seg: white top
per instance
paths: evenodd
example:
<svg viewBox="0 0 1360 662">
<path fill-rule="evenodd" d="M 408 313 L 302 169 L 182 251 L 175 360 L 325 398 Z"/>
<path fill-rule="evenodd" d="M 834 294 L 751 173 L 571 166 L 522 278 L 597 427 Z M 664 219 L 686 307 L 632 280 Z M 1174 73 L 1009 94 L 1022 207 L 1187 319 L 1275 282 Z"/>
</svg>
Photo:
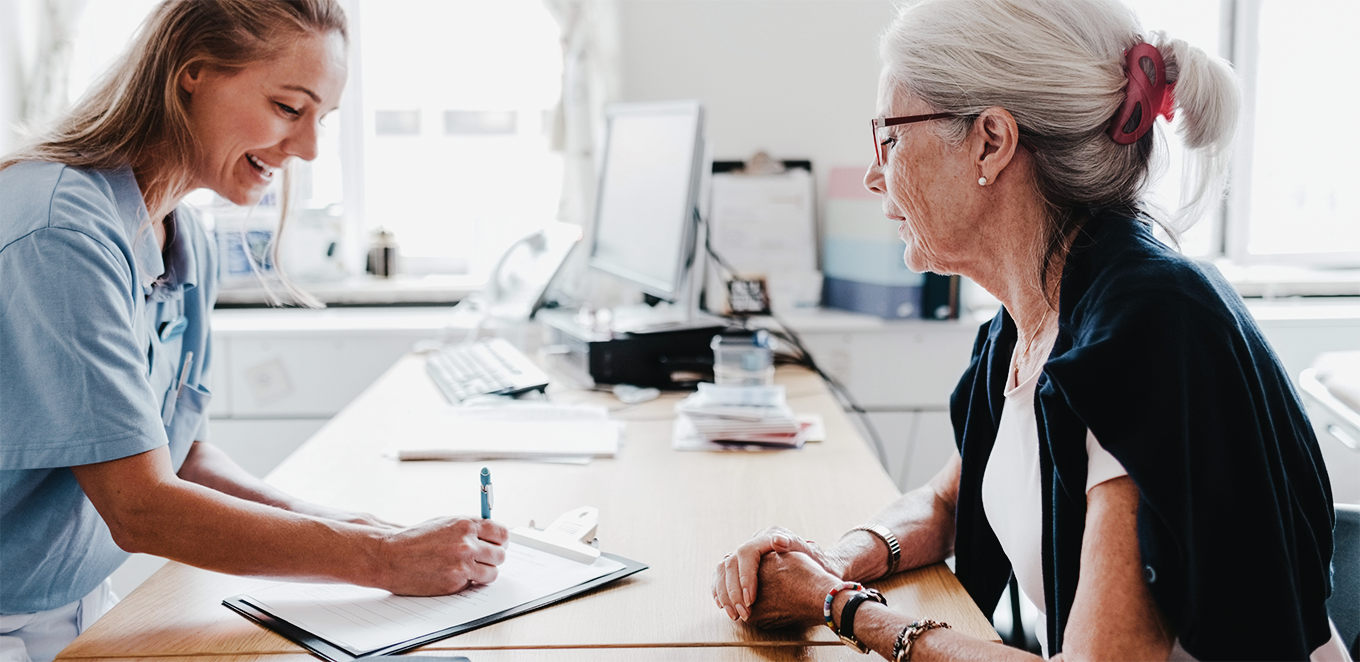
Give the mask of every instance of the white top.
<svg viewBox="0 0 1360 662">
<path fill-rule="evenodd" d="M 1042 554 L 1043 506 L 1037 425 L 1034 403 L 1035 392 L 1042 364 L 1029 374 L 1020 376 L 1018 383 L 1011 383 L 1004 393 L 1005 401 L 996 439 L 984 474 L 982 486 L 983 505 L 987 518 L 1012 565 L 1020 590 L 1037 608 L 1039 616 L 1035 631 L 1044 657 L 1048 657 Z M 1086 442 L 1089 459 L 1086 492 L 1104 482 L 1128 474 L 1121 463 L 1105 450 L 1088 429 Z M 1331 639 L 1311 655 L 1313 662 L 1347 662 L 1351 659 L 1341 644 L 1333 624 Z M 1176 640 L 1169 660 L 1194 660 Z M 1049 338 L 1046 343 L 1031 350 L 1042 356 L 1048 356 L 1055 338 Z M 1010 375 L 1015 375 L 1015 353 L 1011 359 Z"/>
</svg>

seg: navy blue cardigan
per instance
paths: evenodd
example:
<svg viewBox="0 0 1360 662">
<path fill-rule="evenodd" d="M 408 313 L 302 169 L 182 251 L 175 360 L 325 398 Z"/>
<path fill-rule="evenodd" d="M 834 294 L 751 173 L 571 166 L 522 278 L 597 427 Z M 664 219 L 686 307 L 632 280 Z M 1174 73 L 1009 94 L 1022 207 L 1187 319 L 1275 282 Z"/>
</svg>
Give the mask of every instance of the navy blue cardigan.
<svg viewBox="0 0 1360 662">
<path fill-rule="evenodd" d="M 1086 508 L 1086 429 L 1122 464 L 1139 489 L 1138 535 L 1146 582 L 1186 651 L 1199 659 L 1305 659 L 1330 636 L 1326 610 L 1334 517 L 1329 483 L 1317 441 L 1289 379 L 1241 300 L 1216 270 L 1181 256 L 1155 239 L 1148 224 L 1136 219 L 1110 218 L 1089 222 L 1067 260 L 1060 289 L 1059 334 L 1038 383 L 1035 400 L 1044 495 L 1043 565 L 1050 656 L 1060 653 L 1078 582 Z M 958 577 L 983 612 L 991 614 L 1012 570 L 982 508 L 982 478 L 995 438 L 1017 328 L 1005 309 L 980 329 L 971 364 L 951 397 L 951 415 L 963 463 L 956 516 L 956 568 Z"/>
</svg>

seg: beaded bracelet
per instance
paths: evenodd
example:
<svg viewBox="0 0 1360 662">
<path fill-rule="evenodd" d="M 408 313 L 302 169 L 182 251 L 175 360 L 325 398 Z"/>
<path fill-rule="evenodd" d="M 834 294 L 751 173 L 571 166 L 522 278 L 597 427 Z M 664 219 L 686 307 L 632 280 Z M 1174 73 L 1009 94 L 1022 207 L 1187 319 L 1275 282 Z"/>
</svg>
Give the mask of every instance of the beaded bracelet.
<svg viewBox="0 0 1360 662">
<path fill-rule="evenodd" d="M 948 623 L 927 619 L 923 621 L 916 621 L 905 627 L 896 638 L 892 652 L 892 662 L 909 662 L 911 657 L 911 649 L 916 639 L 929 630 L 939 628 L 952 629 Z"/>
<path fill-rule="evenodd" d="M 844 582 L 830 590 L 825 599 L 823 609 L 826 626 L 839 636 L 839 632 L 833 623 L 832 616 L 832 606 L 835 596 L 840 592 L 844 590 L 853 590 L 860 591 L 864 588 L 860 583 L 854 582 Z"/>
</svg>

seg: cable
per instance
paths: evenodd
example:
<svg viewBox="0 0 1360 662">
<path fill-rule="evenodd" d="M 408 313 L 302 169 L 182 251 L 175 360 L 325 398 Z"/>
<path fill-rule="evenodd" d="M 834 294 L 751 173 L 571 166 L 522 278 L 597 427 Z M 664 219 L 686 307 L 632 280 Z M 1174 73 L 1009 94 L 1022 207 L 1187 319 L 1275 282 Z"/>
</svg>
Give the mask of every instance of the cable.
<svg viewBox="0 0 1360 662">
<path fill-rule="evenodd" d="M 792 343 L 801 355 L 803 365 L 817 373 L 822 380 L 827 384 L 841 403 L 842 408 L 858 414 L 880 463 L 886 470 L 888 463 L 886 446 L 869 416 L 869 412 L 861 406 L 844 385 L 827 373 L 817 364 L 797 333 L 772 312 L 770 316 L 781 328 L 784 333 L 776 335 Z"/>
<path fill-rule="evenodd" d="M 882 466 L 888 468 L 888 462 L 886 446 L 869 416 L 869 412 L 862 407 L 841 383 L 822 369 L 816 362 L 799 335 L 772 311 L 769 316 L 781 329 L 768 331 L 777 338 L 783 340 L 795 349 L 799 353 L 789 358 L 789 362 L 803 366 L 815 372 L 828 386 L 839 402 L 842 408 L 858 415 Z M 710 234 L 705 232 L 705 250 L 719 268 L 718 277 L 735 274 L 735 269 L 725 262 L 711 245 Z M 749 328 L 749 319 L 742 317 L 724 314 L 725 319 L 739 323 L 745 328 Z M 700 223 L 705 223 L 704 219 L 699 219 Z"/>
</svg>

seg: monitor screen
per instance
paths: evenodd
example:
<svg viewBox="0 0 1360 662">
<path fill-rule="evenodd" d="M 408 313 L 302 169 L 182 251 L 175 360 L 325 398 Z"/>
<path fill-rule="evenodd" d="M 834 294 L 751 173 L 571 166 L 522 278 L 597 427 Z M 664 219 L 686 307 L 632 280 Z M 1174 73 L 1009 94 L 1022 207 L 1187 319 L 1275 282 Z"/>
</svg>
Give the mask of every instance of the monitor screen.
<svg viewBox="0 0 1360 662">
<path fill-rule="evenodd" d="M 590 266 L 629 281 L 648 294 L 674 302 L 684 288 L 687 267 L 693 252 L 700 178 L 703 167 L 702 109 L 697 102 L 614 104 L 606 109 L 608 128 L 597 202 Z"/>
</svg>

